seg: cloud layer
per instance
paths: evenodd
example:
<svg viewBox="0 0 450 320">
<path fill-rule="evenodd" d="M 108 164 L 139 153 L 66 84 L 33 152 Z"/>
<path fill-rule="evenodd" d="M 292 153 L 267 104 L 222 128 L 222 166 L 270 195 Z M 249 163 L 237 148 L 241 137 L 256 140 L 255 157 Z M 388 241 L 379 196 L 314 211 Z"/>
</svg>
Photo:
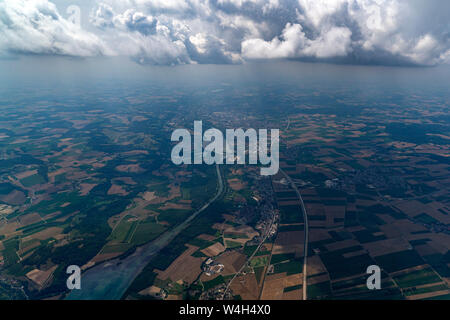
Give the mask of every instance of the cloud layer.
<svg viewBox="0 0 450 320">
<path fill-rule="evenodd" d="M 426 1 L 414 0 L 101 0 L 93 2 L 93 8 L 88 12 L 81 12 L 89 23 L 81 27 L 71 21 L 65 12 L 59 12 L 55 4 L 47 0 L 0 0 L 0 55 L 32 54 L 49 55 L 64 55 L 81 57 L 96 56 L 128 56 L 141 64 L 238 63 L 253 59 L 294 59 L 354 63 L 433 65 L 450 62 L 450 24 L 446 13 L 450 12 L 449 1 L 430 0 Z"/>
</svg>

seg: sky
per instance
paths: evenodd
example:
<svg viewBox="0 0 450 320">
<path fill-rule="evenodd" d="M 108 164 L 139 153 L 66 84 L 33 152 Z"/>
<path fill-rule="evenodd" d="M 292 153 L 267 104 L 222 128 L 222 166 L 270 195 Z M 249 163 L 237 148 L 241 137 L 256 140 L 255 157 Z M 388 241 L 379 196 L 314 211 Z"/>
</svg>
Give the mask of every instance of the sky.
<svg viewBox="0 0 450 320">
<path fill-rule="evenodd" d="M 28 55 L 38 56 L 97 57 L 126 57 L 139 64 L 164 65 L 193 64 L 238 64 L 256 60 L 260 61 L 286 59 L 352 64 L 433 66 L 450 63 L 450 1 L 438 0 L 195 0 L 0 0 L 0 59 L 13 59 Z"/>
</svg>

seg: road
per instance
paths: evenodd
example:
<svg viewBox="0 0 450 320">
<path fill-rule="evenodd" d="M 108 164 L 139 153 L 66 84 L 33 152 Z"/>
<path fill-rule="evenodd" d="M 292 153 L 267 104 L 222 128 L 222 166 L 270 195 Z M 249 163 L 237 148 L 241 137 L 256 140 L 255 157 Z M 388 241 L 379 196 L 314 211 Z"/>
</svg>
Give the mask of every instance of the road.
<svg viewBox="0 0 450 320">
<path fill-rule="evenodd" d="M 307 300 L 307 264 L 308 244 L 309 238 L 308 234 L 309 230 L 308 222 L 308 218 L 302 197 L 297 187 L 290 177 L 280 168 L 280 171 L 285 177 L 291 185 L 291 186 L 295 191 L 300 201 L 302 213 L 303 213 L 304 221 L 304 251 L 303 274 L 303 300 Z"/>
<path fill-rule="evenodd" d="M 264 243 L 268 237 L 270 233 L 270 231 L 275 220 L 275 214 L 268 229 L 266 234 L 258 246 L 252 254 L 246 261 L 243 265 L 238 271 L 238 272 L 234 274 L 234 275 L 228 283 L 228 284 L 224 292 L 222 299 L 224 299 L 225 296 L 230 286 L 233 281 L 244 269 L 250 262 L 251 260 L 259 250 L 260 248 Z"/>
<path fill-rule="evenodd" d="M 81 280 L 81 290 L 74 290 L 70 292 L 66 299 L 73 300 L 117 300 L 121 298 L 133 281 L 141 272 L 148 263 L 182 231 L 202 212 L 206 209 L 221 196 L 224 190 L 223 179 L 218 165 L 216 165 L 216 171 L 218 179 L 218 187 L 215 196 L 182 223 L 173 229 L 166 232 L 152 242 L 137 248 L 135 252 L 127 257 L 121 260 L 117 258 L 100 264 L 93 267 L 82 273 Z"/>
</svg>

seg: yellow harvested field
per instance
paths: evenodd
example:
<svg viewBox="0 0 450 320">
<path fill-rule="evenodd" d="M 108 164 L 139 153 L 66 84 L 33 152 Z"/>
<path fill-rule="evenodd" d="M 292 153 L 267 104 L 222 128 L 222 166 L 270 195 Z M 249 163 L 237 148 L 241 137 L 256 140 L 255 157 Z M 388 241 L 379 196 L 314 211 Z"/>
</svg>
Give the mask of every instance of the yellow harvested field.
<svg viewBox="0 0 450 320">
<path fill-rule="evenodd" d="M 120 172 L 136 173 L 140 173 L 146 171 L 140 167 L 139 164 L 130 164 L 128 165 L 120 165 L 116 167 L 116 170 Z"/>
<path fill-rule="evenodd" d="M 55 236 L 60 235 L 63 230 L 62 228 L 58 227 L 51 227 L 31 235 L 25 238 L 25 239 L 29 240 L 27 239 L 47 240 L 46 239 L 57 237 Z"/>
<path fill-rule="evenodd" d="M 97 264 L 104 261 L 114 258 L 122 254 L 122 252 L 113 252 L 111 253 L 105 253 L 96 255 L 91 261 Z"/>
<path fill-rule="evenodd" d="M 21 227 L 21 225 L 17 222 L 8 222 L 8 223 L 0 227 L 0 235 L 5 235 L 5 236 L 13 234 L 17 229 Z M 20 230 L 17 234 L 21 234 Z"/>
<path fill-rule="evenodd" d="M 188 247 L 180 256 L 175 259 L 167 269 L 163 271 L 157 270 L 156 271 L 158 274 L 158 278 L 164 280 L 169 279 L 175 282 L 181 280 L 190 284 L 195 281 L 202 271 L 201 266 L 205 258 L 199 258 L 191 256 L 191 255 L 200 248 L 191 245 L 187 245 Z"/>
<path fill-rule="evenodd" d="M 155 193 L 156 192 L 151 192 L 147 191 L 142 194 L 142 198 L 147 201 L 150 201 L 156 198 Z"/>
<path fill-rule="evenodd" d="M 80 186 L 80 195 L 84 196 L 88 194 L 97 184 L 83 183 L 81 183 Z"/>
<path fill-rule="evenodd" d="M 22 245 L 20 247 L 20 252 L 19 250 L 18 254 L 22 255 L 22 254 L 31 250 L 41 245 L 39 241 L 30 241 L 26 246 Z"/>
<path fill-rule="evenodd" d="M 410 246 L 409 242 L 401 238 L 390 238 L 392 239 L 381 240 L 379 241 L 362 244 L 363 246 L 369 253 L 373 257 L 375 257 L 383 255 L 402 251 L 409 250 L 411 246 Z"/>
<path fill-rule="evenodd" d="M 22 191 L 16 190 L 14 190 L 9 193 L 10 194 L 4 195 L 3 194 L 0 198 L 0 200 L 6 203 L 13 205 L 17 205 L 22 204 L 26 201 L 26 197 L 24 193 Z"/>
<path fill-rule="evenodd" d="M 41 288 L 45 286 L 47 282 L 50 278 L 57 267 L 57 265 L 56 265 L 51 268 L 45 271 L 37 269 L 35 269 L 27 273 L 25 276 L 31 280 Z"/>
<path fill-rule="evenodd" d="M 126 195 L 129 193 L 126 190 L 122 188 L 123 187 L 118 185 L 112 184 L 107 193 L 109 195 Z"/>
<path fill-rule="evenodd" d="M 160 293 L 161 290 L 162 289 L 156 286 L 153 285 L 149 287 L 140 291 L 139 294 L 142 295 L 151 295 L 153 296 L 159 293 Z"/>
<path fill-rule="evenodd" d="M 302 289 L 296 289 L 298 290 L 287 291 L 289 292 L 284 292 L 283 295 L 282 299 L 285 300 L 301 300 L 302 298 Z"/>
<path fill-rule="evenodd" d="M 259 295 L 259 287 L 257 283 L 256 278 L 254 273 L 247 273 L 249 274 L 239 276 L 233 281 L 230 287 L 233 293 L 241 296 L 243 300 L 257 300 Z"/>
<path fill-rule="evenodd" d="M 308 258 L 307 270 L 307 274 L 308 276 L 312 276 L 318 274 L 327 273 L 327 271 L 321 259 L 318 255 L 314 255 L 314 256 Z M 325 276 L 328 277 L 328 275 Z"/>
<path fill-rule="evenodd" d="M 436 297 L 444 295 L 450 294 L 450 290 L 448 289 L 444 290 L 443 290 L 431 292 L 420 294 L 409 296 L 406 298 L 409 300 L 420 300 L 428 298 Z"/>
<path fill-rule="evenodd" d="M 27 171 L 26 171 L 19 173 L 15 175 L 17 179 L 19 179 L 20 180 L 33 175 L 37 174 L 38 171 L 36 170 L 29 170 Z"/>
<path fill-rule="evenodd" d="M 284 288 L 303 284 L 302 283 L 302 274 L 296 274 L 288 276 L 284 273 L 280 273 L 278 274 L 268 275 L 264 283 L 263 291 L 261 297 L 262 300 L 280 300 L 284 298 Z"/>
<path fill-rule="evenodd" d="M 217 238 L 212 235 L 206 234 L 202 234 L 197 237 L 198 238 L 203 240 L 212 241 L 216 239 Z"/>
<path fill-rule="evenodd" d="M 158 209 L 163 210 L 175 209 L 178 210 L 192 210 L 191 205 L 187 204 L 177 203 L 168 203 L 170 202 L 166 203 L 165 202 L 164 206 L 163 206 Z"/>
<path fill-rule="evenodd" d="M 219 242 L 216 242 L 216 243 L 202 250 L 201 251 L 201 252 L 210 257 L 216 256 L 224 251 L 225 251 L 225 247 Z"/>
<path fill-rule="evenodd" d="M 31 213 L 26 215 L 18 217 L 18 220 L 22 226 L 26 226 L 37 222 L 41 221 L 41 218 L 39 214 L 37 213 Z"/>
<path fill-rule="evenodd" d="M 224 269 L 222 273 L 223 275 L 227 275 L 236 273 L 242 266 L 245 262 L 246 260 L 246 256 L 236 251 L 225 251 L 216 261 L 224 265 Z"/>
</svg>

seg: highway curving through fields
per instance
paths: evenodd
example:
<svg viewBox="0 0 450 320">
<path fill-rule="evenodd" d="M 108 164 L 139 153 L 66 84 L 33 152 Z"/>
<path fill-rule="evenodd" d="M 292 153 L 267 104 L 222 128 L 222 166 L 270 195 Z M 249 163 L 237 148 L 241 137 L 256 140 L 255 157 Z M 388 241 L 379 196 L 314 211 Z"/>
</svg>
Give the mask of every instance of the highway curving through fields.
<svg viewBox="0 0 450 320">
<path fill-rule="evenodd" d="M 293 189 L 294 189 L 300 201 L 301 212 L 302 212 L 304 219 L 304 251 L 303 274 L 303 286 L 302 284 L 303 292 L 303 300 L 307 300 L 307 266 L 308 244 L 309 238 L 308 231 L 309 233 L 308 218 L 305 206 L 300 192 L 295 184 L 289 176 L 280 168 L 280 171 L 288 181 Z"/>
</svg>

